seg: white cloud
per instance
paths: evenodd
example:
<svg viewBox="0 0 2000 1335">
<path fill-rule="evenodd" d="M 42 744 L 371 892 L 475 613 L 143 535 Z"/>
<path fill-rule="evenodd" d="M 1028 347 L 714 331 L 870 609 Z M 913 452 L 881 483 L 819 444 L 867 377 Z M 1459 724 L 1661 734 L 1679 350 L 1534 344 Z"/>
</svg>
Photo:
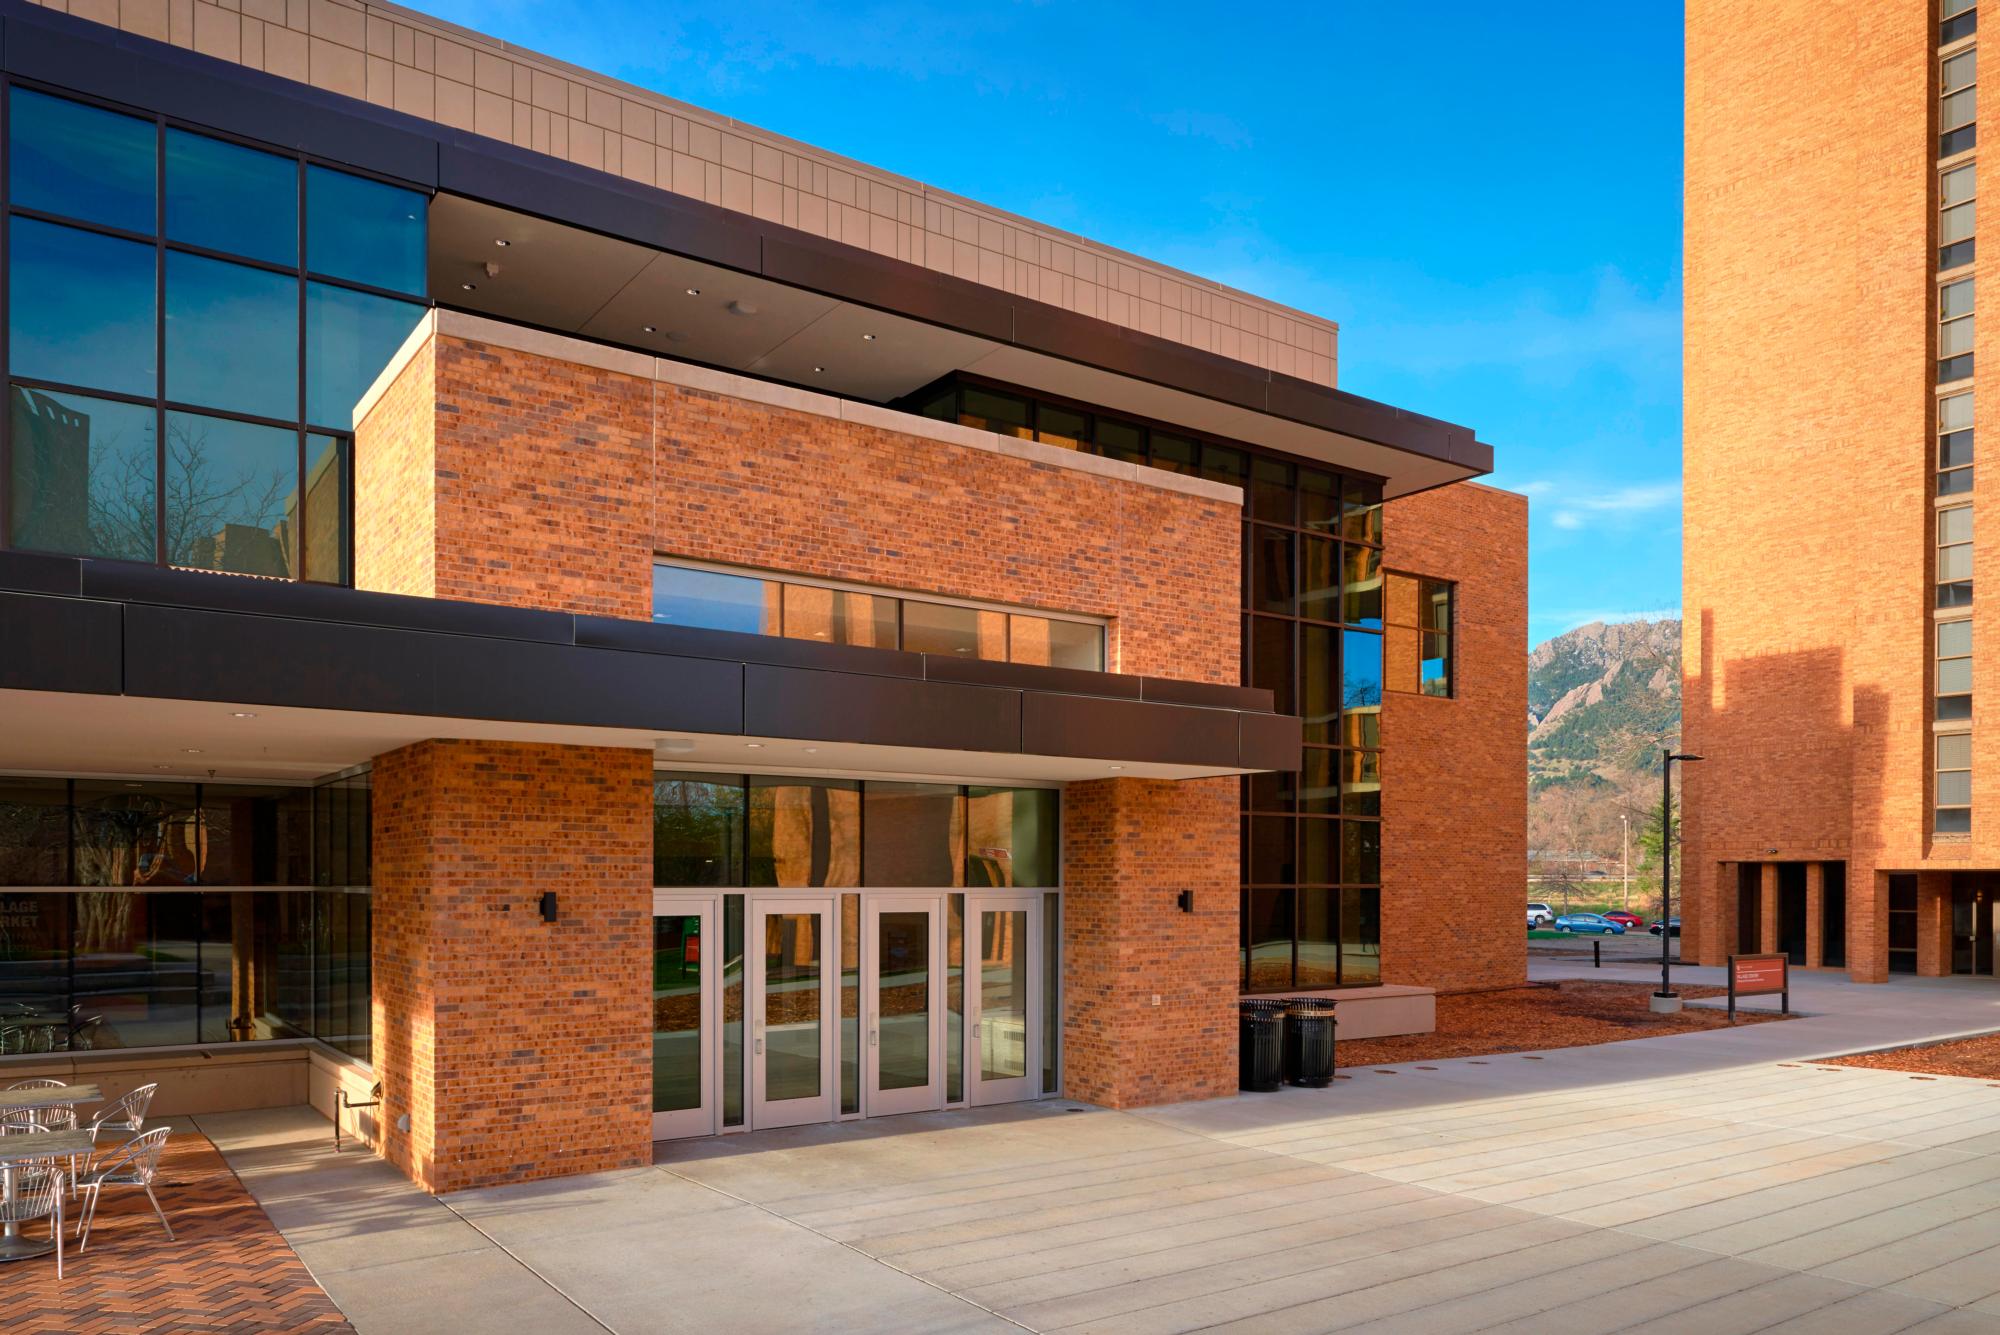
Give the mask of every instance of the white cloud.
<svg viewBox="0 0 2000 1335">
<path fill-rule="evenodd" d="M 1623 519 L 1678 507 L 1683 485 L 1677 480 L 1632 484 L 1608 488 L 1597 488 L 1545 479 L 1519 484 L 1514 489 L 1549 507 L 1549 522 L 1556 530 L 1581 531 L 1599 519 Z"/>
</svg>

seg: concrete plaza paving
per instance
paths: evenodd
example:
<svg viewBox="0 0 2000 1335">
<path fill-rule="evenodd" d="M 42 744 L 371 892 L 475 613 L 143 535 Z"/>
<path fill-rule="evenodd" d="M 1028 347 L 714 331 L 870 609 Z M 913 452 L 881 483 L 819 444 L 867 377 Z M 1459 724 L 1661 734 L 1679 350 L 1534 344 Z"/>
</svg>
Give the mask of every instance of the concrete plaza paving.
<svg viewBox="0 0 2000 1335">
<path fill-rule="evenodd" d="M 2000 1028 L 2000 982 L 1908 979 L 1875 988 L 1799 974 L 1793 1004 L 1811 1019 L 1589 1047 L 1358 1070 L 1332 1087 L 1118 1114 L 1061 1101 L 662 1144 L 655 1168 L 426 1198 L 365 1154 L 331 1155 L 326 1123 L 302 1109 L 198 1118 L 361 1335 L 399 1331 L 1180 1331 L 1226 1327 L 1255 1331 L 1738 1332 L 2000 1332 L 2000 1087 L 1979 1081 L 1798 1064 L 1816 1056 Z M 1683 969 L 1684 981 L 1714 981 L 1714 971 Z M 1537 977 L 1577 971 L 1538 963 Z M 1609 966 L 1594 977 L 1645 976 Z"/>
</svg>

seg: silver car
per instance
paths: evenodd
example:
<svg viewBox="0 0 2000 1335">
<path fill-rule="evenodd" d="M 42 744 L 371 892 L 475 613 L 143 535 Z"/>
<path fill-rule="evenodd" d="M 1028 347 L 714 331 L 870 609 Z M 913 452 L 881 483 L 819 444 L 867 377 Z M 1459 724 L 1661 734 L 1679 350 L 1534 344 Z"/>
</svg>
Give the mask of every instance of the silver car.
<svg viewBox="0 0 2000 1335">
<path fill-rule="evenodd" d="M 1538 927 L 1546 926 L 1554 921 L 1557 916 L 1547 903 L 1531 902 L 1527 906 L 1527 930 L 1533 930 Z"/>
</svg>

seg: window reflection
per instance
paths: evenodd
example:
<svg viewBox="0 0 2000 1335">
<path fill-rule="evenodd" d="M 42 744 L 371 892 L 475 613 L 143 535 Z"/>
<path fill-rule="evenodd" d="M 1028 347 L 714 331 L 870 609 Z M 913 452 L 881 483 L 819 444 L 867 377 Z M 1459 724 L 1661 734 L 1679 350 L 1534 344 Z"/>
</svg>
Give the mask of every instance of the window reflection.
<svg viewBox="0 0 2000 1335">
<path fill-rule="evenodd" d="M 313 165 L 307 167 L 307 266 L 312 273 L 417 295 L 425 291 L 426 261 L 426 199 L 421 193 Z"/>
<path fill-rule="evenodd" d="M 662 886 L 734 886 L 743 884 L 742 853 L 745 829 L 745 794 L 742 779 L 735 777 L 657 774 L 654 789 L 654 884 Z"/>
<path fill-rule="evenodd" d="M 12 204 L 145 234 L 155 231 L 156 131 L 153 122 L 22 88 L 13 88 L 9 100 L 9 188 Z"/>
<path fill-rule="evenodd" d="M 166 270 L 166 397 L 179 402 L 286 420 L 297 419 L 298 405 L 297 281 L 290 276 L 193 255 L 169 252 Z"/>
<path fill-rule="evenodd" d="M 865 814 L 864 883 L 873 886 L 955 886 L 964 884 L 966 798 L 957 786 L 873 781 L 864 787 Z"/>
<path fill-rule="evenodd" d="M 754 775 L 750 781 L 748 820 L 748 883 L 753 886 L 823 886 L 848 887 L 860 885 L 861 814 L 859 784 L 850 780 L 798 780 Z"/>
<path fill-rule="evenodd" d="M 306 326 L 307 360 L 307 420 L 313 424 L 345 431 L 352 428 L 355 407 L 424 314 L 424 306 L 314 282 L 307 285 Z"/>
<path fill-rule="evenodd" d="M 652 620 L 682 626 L 768 635 L 777 635 L 781 627 L 781 586 L 773 582 L 744 576 L 658 564 L 653 573 Z"/>
<path fill-rule="evenodd" d="M 903 648 L 910 651 L 972 658 L 1004 660 L 1007 630 L 1006 614 L 972 608 L 908 600 L 903 606 Z"/>
<path fill-rule="evenodd" d="M 1058 818 L 1059 793 L 1053 789 L 970 788 L 969 792 L 967 868 L 964 884 L 977 887 L 1051 887 L 1057 885 L 1059 861 Z"/>
<path fill-rule="evenodd" d="M 156 250 L 150 245 L 20 217 L 11 220 L 9 239 L 9 366 L 13 375 L 151 398 L 156 390 L 155 278 Z"/>
<path fill-rule="evenodd" d="M 298 161 L 170 127 L 165 132 L 165 218 L 167 239 L 283 265 L 296 266 L 298 255 Z"/>
<path fill-rule="evenodd" d="M 297 567 L 298 432 L 189 413 L 167 413 L 166 532 L 168 561 L 173 565 L 283 578 L 295 575 Z"/>
<path fill-rule="evenodd" d="M 43 551 L 141 561 L 156 560 L 156 484 L 155 411 L 150 407 L 15 386 L 10 391 L 11 446 L 10 529 L 14 546 Z"/>
</svg>

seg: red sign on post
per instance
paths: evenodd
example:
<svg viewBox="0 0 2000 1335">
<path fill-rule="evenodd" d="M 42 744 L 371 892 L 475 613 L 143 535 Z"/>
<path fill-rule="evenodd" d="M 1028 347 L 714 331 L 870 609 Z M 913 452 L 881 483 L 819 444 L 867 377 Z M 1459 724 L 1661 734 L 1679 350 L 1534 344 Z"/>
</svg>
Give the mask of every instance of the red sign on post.
<svg viewBox="0 0 2000 1335">
<path fill-rule="evenodd" d="M 1733 1024 L 1737 1000 L 1741 996 L 1780 994 L 1782 1013 L 1789 1012 L 1788 975 L 1789 958 L 1786 954 L 1771 954 L 1730 955 L 1728 970 L 1729 996 L 1729 1017 Z"/>
</svg>

